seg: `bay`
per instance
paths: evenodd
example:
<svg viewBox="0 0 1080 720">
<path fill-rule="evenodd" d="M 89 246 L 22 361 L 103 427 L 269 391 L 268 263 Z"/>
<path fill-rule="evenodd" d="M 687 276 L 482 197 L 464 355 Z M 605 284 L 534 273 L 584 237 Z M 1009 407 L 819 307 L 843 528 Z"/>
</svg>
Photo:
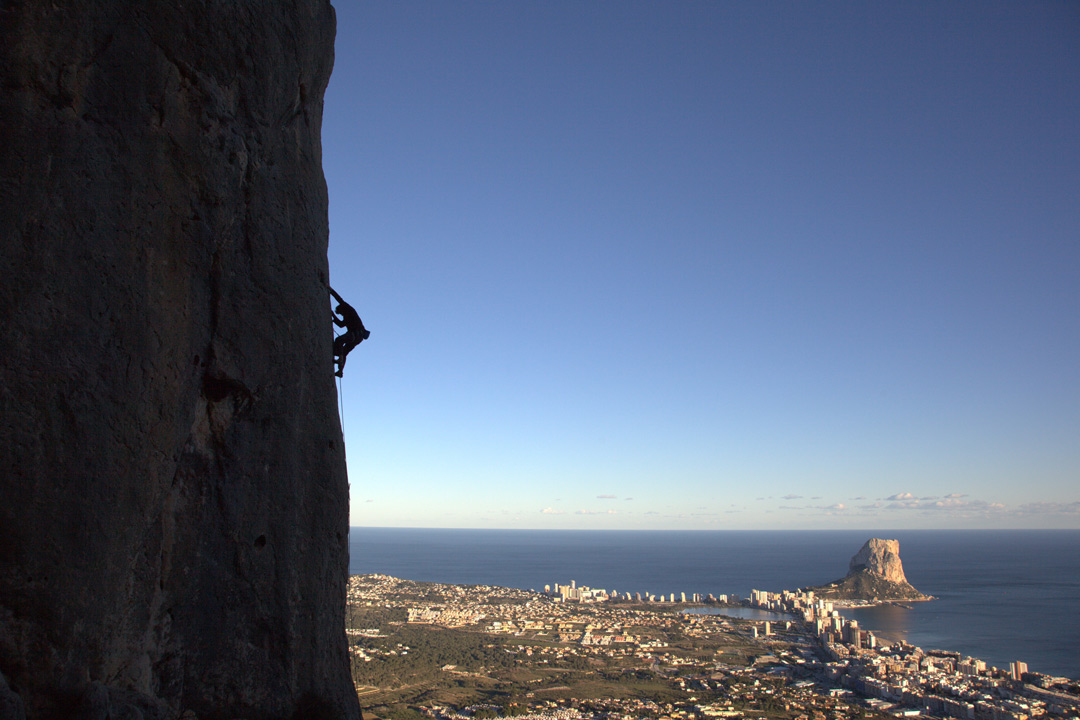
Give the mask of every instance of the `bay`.
<svg viewBox="0 0 1080 720">
<path fill-rule="evenodd" d="M 1003 668 L 1012 660 L 1026 661 L 1032 671 L 1080 679 L 1080 530 L 935 531 L 600 531 L 484 530 L 357 527 L 350 532 L 350 573 L 381 573 L 416 581 L 490 585 L 542 590 L 544 586 L 570 583 L 621 592 L 749 595 L 751 589 L 775 591 L 821 584 L 846 575 L 848 561 L 869 537 L 898 538 L 905 574 L 914 587 L 938 599 L 910 605 L 910 609 L 892 606 L 844 611 L 863 627 L 929 649 L 955 650 Z"/>
</svg>

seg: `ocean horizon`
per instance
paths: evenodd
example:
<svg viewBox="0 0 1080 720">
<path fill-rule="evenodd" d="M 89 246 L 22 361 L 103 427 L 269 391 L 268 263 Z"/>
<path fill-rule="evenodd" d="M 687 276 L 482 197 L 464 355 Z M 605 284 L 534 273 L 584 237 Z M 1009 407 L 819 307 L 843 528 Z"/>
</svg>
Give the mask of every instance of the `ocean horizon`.
<svg viewBox="0 0 1080 720">
<path fill-rule="evenodd" d="M 871 536 L 899 540 L 904 571 L 911 585 L 937 599 L 912 605 L 843 610 L 864 628 L 929 649 L 954 650 L 1006 669 L 1010 661 L 1025 661 L 1033 671 L 1080 679 L 1080 530 L 780 530 L 514 530 L 352 527 L 350 531 L 350 574 L 380 573 L 414 581 L 543 590 L 545 585 L 570 583 L 618 592 L 728 594 L 746 598 L 753 589 L 777 591 L 823 584 L 846 575 L 849 560 Z"/>
</svg>

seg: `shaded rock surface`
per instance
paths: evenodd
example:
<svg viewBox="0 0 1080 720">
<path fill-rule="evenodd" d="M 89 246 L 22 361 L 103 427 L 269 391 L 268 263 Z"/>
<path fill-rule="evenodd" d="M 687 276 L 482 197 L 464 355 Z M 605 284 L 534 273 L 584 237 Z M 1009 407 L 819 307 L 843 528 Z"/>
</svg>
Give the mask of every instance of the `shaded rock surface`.
<svg viewBox="0 0 1080 720">
<path fill-rule="evenodd" d="M 907 582 L 899 555 L 899 540 L 872 538 L 850 559 L 848 574 L 843 578 L 826 585 L 810 588 L 819 596 L 828 599 L 878 601 L 903 600 L 926 600 L 931 598 L 921 593 Z"/>
<path fill-rule="evenodd" d="M 328 0 L 69 1 L 17 0 L 0 4 L 0 457 L 0 712 L 33 720 L 78 717 L 174 717 L 190 709 L 200 718 L 359 718 L 343 626 L 347 557 L 347 480 L 335 398 L 326 282 L 327 196 L 321 169 L 321 103 L 333 60 L 334 15 Z"/>
<path fill-rule="evenodd" d="M 5 678 L 0 673 L 0 720 L 25 720 L 25 710 L 21 697 L 10 689 Z"/>
</svg>

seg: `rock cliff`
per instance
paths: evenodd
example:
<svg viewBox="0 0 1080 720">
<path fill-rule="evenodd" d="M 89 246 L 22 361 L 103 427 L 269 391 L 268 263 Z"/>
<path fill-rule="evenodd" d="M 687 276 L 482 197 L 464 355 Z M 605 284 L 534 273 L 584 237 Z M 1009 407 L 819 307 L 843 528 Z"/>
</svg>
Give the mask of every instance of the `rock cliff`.
<svg viewBox="0 0 1080 720">
<path fill-rule="evenodd" d="M 4 718 L 172 718 L 189 709 L 200 718 L 359 718 L 350 680 L 343 620 L 347 562 L 347 483 L 333 377 L 327 289 L 327 195 L 321 169 L 321 103 L 333 60 L 334 16 L 328 0 L 143 0 L 15 0 L 0 4 L 0 456 L 0 711 Z"/>
<path fill-rule="evenodd" d="M 872 601 L 925 600 L 932 598 L 919 592 L 907 582 L 899 555 L 899 540 L 872 538 L 850 559 L 848 576 L 828 584 L 808 589 L 827 599 Z"/>
<path fill-rule="evenodd" d="M 899 541 L 875 538 L 871 538 L 864 545 L 851 559 L 849 563 L 849 575 L 864 571 L 876 575 L 889 582 L 898 583 L 907 583 L 899 555 Z"/>
</svg>

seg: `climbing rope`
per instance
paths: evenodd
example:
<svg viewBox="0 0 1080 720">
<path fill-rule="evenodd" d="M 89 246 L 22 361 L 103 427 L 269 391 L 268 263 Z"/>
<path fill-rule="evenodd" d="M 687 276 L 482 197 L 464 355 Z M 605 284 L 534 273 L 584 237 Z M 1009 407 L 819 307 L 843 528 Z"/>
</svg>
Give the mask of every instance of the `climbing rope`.
<svg viewBox="0 0 1080 720">
<path fill-rule="evenodd" d="M 343 377 L 339 377 L 335 376 L 339 393 L 339 403 L 338 407 L 339 411 L 339 417 L 342 433 L 343 436 L 345 430 L 344 417 L 343 394 Z M 336 328 L 333 329 L 335 340 L 340 336 Z"/>
<path fill-rule="evenodd" d="M 344 419 L 343 396 L 343 378 L 338 378 L 339 400 L 339 416 L 342 432 L 344 435 L 345 427 Z"/>
</svg>

